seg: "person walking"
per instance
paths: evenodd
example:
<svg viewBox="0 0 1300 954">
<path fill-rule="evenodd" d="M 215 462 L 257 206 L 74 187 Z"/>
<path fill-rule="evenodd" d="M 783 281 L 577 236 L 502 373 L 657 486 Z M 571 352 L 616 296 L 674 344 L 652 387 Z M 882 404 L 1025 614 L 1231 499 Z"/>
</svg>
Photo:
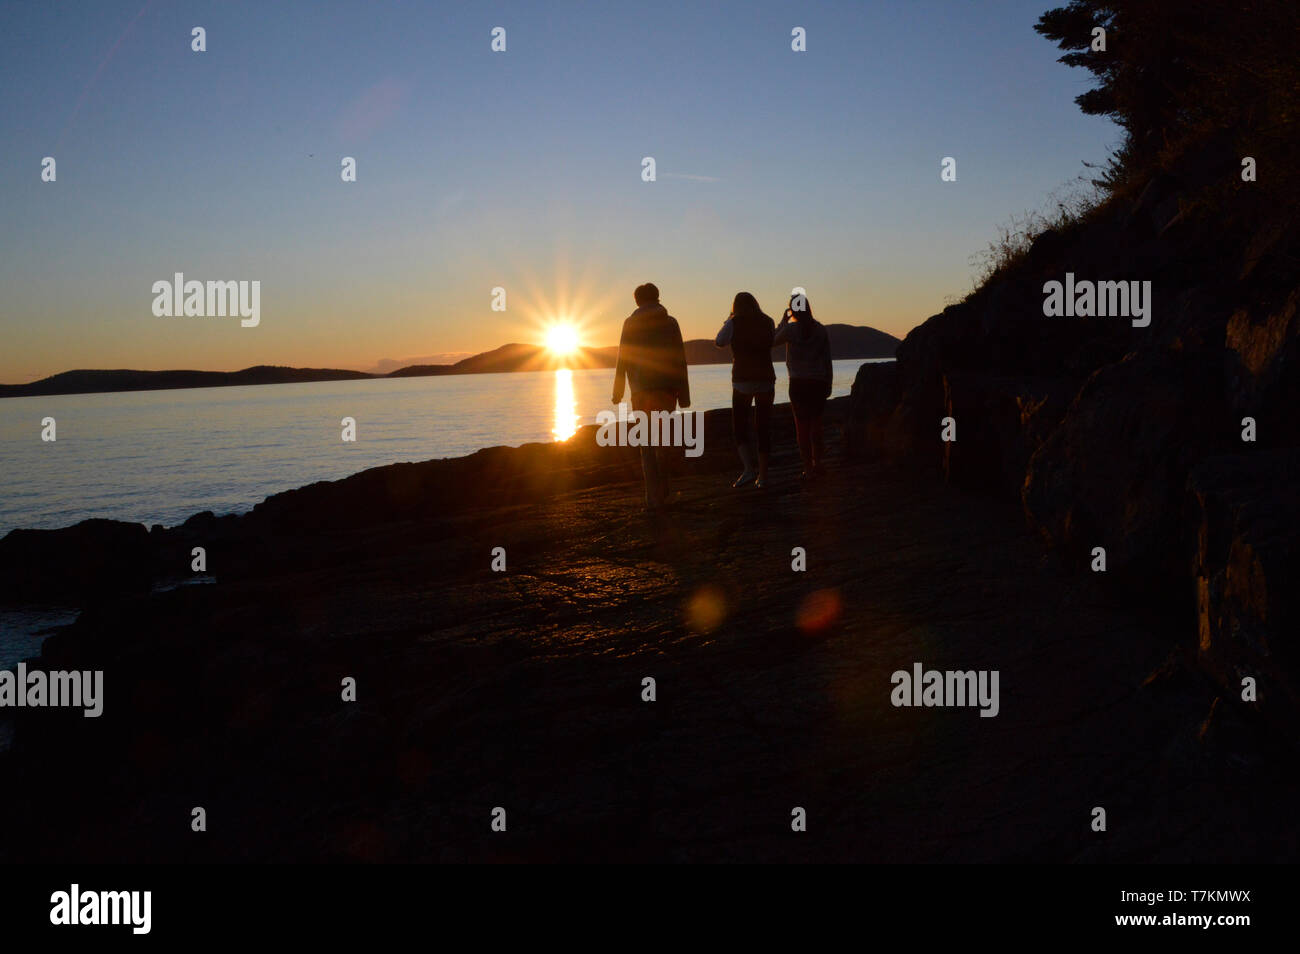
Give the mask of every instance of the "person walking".
<svg viewBox="0 0 1300 954">
<path fill-rule="evenodd" d="M 673 412 L 676 407 L 687 408 L 691 405 L 684 345 L 679 325 L 659 301 L 659 289 L 651 282 L 634 289 L 636 308 L 623 324 L 615 371 L 613 403 L 620 406 L 624 395 L 625 382 L 630 391 L 633 410 L 652 415 L 656 412 Z M 668 448 L 651 445 L 648 441 L 639 448 L 645 486 L 645 507 L 649 512 L 664 507 L 668 497 Z"/>
</svg>

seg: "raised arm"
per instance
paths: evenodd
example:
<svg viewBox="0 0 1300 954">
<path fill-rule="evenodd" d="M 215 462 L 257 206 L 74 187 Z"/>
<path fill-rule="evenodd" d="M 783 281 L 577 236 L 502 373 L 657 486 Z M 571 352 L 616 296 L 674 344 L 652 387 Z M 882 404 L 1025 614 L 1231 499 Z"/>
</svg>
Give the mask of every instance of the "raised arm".
<svg viewBox="0 0 1300 954">
<path fill-rule="evenodd" d="M 776 329 L 773 340 L 773 344 L 777 345 L 785 343 L 789 340 L 788 336 L 790 327 L 790 320 L 791 312 L 787 308 L 780 322 Z"/>
<path fill-rule="evenodd" d="M 733 333 L 733 319 L 730 315 L 726 320 L 715 338 L 715 346 L 719 348 L 726 348 L 731 344 Z"/>
</svg>

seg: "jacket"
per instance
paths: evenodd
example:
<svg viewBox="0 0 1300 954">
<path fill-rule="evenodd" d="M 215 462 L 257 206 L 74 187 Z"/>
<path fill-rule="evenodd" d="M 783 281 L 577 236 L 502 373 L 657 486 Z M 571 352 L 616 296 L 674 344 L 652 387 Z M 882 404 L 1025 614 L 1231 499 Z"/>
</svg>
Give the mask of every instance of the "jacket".
<svg viewBox="0 0 1300 954">
<path fill-rule="evenodd" d="M 790 378 L 809 378 L 833 381 L 833 371 L 829 338 L 826 327 L 820 323 L 793 322 L 783 321 L 774 337 L 774 344 L 786 344 L 786 364 Z"/>
<path fill-rule="evenodd" d="M 615 372 L 613 399 L 616 404 L 623 400 L 625 381 L 632 394 L 653 390 L 665 390 L 675 394 L 679 405 L 684 408 L 690 405 L 689 385 L 684 345 L 678 323 L 660 303 L 638 307 L 625 321 L 622 329 Z"/>
<path fill-rule="evenodd" d="M 715 346 L 732 348 L 732 381 L 756 383 L 775 381 L 775 371 L 772 363 L 771 352 L 774 342 L 774 325 L 770 316 L 730 316 L 715 339 Z"/>
</svg>

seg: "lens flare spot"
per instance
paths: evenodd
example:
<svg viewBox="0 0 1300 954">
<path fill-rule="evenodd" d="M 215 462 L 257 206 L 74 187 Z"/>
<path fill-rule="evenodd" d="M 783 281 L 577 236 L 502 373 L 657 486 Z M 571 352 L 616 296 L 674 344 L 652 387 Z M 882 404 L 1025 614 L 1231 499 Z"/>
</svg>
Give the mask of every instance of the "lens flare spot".
<svg viewBox="0 0 1300 954">
<path fill-rule="evenodd" d="M 696 591 L 687 602 L 685 610 L 686 623 L 689 629 L 695 632 L 707 635 L 715 631 L 726 619 L 727 611 L 725 595 L 720 587 L 712 584 L 707 584 Z"/>
<path fill-rule="evenodd" d="M 804 598 L 797 613 L 797 626 L 804 635 L 813 636 L 824 634 L 838 620 L 842 612 L 842 601 L 837 589 L 816 590 Z"/>
</svg>

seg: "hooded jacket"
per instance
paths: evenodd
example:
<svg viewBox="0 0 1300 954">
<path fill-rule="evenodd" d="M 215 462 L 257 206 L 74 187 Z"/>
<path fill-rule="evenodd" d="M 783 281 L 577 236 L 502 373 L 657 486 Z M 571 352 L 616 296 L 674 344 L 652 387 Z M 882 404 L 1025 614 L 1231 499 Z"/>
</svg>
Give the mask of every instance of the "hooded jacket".
<svg viewBox="0 0 1300 954">
<path fill-rule="evenodd" d="M 813 378 L 829 382 L 833 380 L 833 369 L 828 330 L 822 323 L 805 320 L 795 322 L 783 321 L 776 331 L 773 343 L 786 345 L 786 364 L 790 378 Z"/>
<path fill-rule="evenodd" d="M 616 404 L 623 400 L 625 378 L 632 395 L 652 390 L 664 390 L 676 394 L 678 404 L 683 408 L 691 406 L 684 345 L 678 323 L 660 303 L 638 307 L 623 323 L 615 374 L 613 398 Z"/>
</svg>

